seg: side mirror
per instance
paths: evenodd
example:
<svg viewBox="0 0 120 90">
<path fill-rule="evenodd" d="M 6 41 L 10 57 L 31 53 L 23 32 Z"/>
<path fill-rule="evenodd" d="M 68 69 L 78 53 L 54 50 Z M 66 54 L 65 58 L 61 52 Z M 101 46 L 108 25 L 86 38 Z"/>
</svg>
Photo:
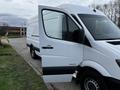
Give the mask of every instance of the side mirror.
<svg viewBox="0 0 120 90">
<path fill-rule="evenodd" d="M 75 30 L 73 33 L 73 41 L 77 42 L 78 43 L 83 43 L 84 37 L 84 30 Z"/>
</svg>

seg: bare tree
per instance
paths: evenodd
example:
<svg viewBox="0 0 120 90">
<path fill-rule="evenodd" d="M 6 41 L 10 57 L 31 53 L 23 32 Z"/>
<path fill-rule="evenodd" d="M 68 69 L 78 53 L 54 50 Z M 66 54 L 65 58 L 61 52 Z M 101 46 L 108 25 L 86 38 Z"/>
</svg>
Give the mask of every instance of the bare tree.
<svg viewBox="0 0 120 90">
<path fill-rule="evenodd" d="M 120 27 L 120 0 L 112 0 L 108 3 L 103 5 L 96 5 L 96 8 L 100 10 L 105 13 L 108 17 L 109 18 L 117 25 Z"/>
<path fill-rule="evenodd" d="M 116 9 L 117 22 L 119 23 L 117 23 L 120 28 L 120 0 L 116 0 L 115 3 L 117 11 Z"/>
</svg>

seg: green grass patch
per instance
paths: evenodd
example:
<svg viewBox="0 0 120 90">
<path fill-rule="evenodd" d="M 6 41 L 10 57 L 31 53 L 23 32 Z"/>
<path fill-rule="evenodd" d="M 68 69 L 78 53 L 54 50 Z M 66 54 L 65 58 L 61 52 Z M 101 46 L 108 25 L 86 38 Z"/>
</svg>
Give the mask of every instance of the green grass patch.
<svg viewBox="0 0 120 90">
<path fill-rule="evenodd" d="M 38 76 L 32 68 L 24 61 L 22 57 L 17 54 L 15 50 L 13 50 L 10 46 L 6 46 L 3 48 L 4 47 L 0 47 L 0 90 L 47 90 L 47 89 L 40 76 Z"/>
<path fill-rule="evenodd" d="M 12 36 L 8 36 L 8 38 L 20 38 L 20 36 L 18 35 L 14 36 L 16 35 Z"/>
</svg>

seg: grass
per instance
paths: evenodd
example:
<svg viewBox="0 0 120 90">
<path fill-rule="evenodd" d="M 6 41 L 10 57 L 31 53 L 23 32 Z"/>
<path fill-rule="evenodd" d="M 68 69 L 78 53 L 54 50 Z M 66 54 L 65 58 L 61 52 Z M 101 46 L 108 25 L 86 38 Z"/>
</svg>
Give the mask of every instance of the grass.
<svg viewBox="0 0 120 90">
<path fill-rule="evenodd" d="M 18 35 L 10 35 L 12 36 L 8 36 L 8 38 L 20 38 L 20 36 Z"/>
<path fill-rule="evenodd" d="M 0 47 L 0 90 L 47 90 L 47 89 L 40 76 L 38 76 L 30 66 L 24 61 L 22 57 L 20 57 L 10 46 L 6 46 L 3 48 L 4 47 Z"/>
</svg>

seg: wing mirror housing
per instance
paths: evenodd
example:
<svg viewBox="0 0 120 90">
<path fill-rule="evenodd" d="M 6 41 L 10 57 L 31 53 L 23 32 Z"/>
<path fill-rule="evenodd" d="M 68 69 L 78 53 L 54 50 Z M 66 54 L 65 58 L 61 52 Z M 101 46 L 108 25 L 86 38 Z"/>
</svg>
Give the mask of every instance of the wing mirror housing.
<svg viewBox="0 0 120 90">
<path fill-rule="evenodd" d="M 78 43 L 83 43 L 85 35 L 84 30 L 75 30 L 73 33 L 73 41 L 77 42 Z"/>
</svg>

